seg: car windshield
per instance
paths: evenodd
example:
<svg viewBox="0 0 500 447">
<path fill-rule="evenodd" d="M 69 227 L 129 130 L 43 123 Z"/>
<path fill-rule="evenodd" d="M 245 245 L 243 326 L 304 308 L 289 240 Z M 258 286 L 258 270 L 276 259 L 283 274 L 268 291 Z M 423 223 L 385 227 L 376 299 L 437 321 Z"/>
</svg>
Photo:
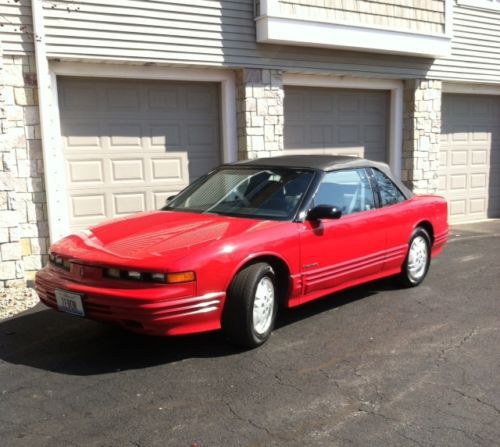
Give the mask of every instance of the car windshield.
<svg viewBox="0 0 500 447">
<path fill-rule="evenodd" d="M 189 187 L 171 200 L 162 210 L 189 211 L 255 218 L 279 220 L 289 220 L 293 218 L 313 177 L 313 171 L 296 169 L 264 168 L 224 167 L 214 172 L 207 177 Z"/>
</svg>

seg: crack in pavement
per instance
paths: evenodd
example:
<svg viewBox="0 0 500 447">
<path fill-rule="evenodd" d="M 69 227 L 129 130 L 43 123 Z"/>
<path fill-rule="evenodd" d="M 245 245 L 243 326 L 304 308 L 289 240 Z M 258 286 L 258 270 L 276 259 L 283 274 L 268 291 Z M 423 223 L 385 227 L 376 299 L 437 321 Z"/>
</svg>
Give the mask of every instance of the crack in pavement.
<svg viewBox="0 0 500 447">
<path fill-rule="evenodd" d="M 500 415 L 500 409 L 493 404 L 490 403 L 483 400 L 476 396 L 472 396 L 467 394 L 459 389 L 447 387 L 447 388 L 456 393 L 466 398 L 477 401 L 479 403 L 493 410 L 498 414 Z"/>
<path fill-rule="evenodd" d="M 478 333 L 476 328 L 474 328 L 467 334 L 463 337 L 461 338 L 459 342 L 454 344 L 451 346 L 441 349 L 439 354 L 438 359 L 439 360 L 446 362 L 448 360 L 446 356 L 446 354 L 450 351 L 454 350 L 459 349 L 467 342 Z"/>
<path fill-rule="evenodd" d="M 269 365 L 263 360 L 258 358 L 253 359 L 258 363 L 262 365 L 269 370 L 273 372 L 273 376 L 277 381 L 278 385 L 291 388 L 299 392 L 299 393 L 303 393 L 305 391 L 298 386 L 293 383 L 284 380 L 284 378 L 279 375 L 279 372 L 275 372 L 273 371 L 277 368 L 273 368 Z"/>
<path fill-rule="evenodd" d="M 263 431 L 272 438 L 276 438 L 283 441 L 290 441 L 289 439 L 284 437 L 277 433 L 272 432 L 266 427 L 256 423 L 256 422 L 249 418 L 245 418 L 238 413 L 234 409 L 229 402 L 223 400 L 223 402 L 230 412 L 233 415 L 239 420 L 248 424 L 259 430 Z"/>
</svg>

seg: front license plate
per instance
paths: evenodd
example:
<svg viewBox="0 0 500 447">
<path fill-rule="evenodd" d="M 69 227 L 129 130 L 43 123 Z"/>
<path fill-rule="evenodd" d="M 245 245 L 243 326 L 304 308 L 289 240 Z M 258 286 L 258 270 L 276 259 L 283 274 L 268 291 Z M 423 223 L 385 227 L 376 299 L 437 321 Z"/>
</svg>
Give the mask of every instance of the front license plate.
<svg viewBox="0 0 500 447">
<path fill-rule="evenodd" d="M 74 293 L 59 289 L 55 289 L 55 295 L 58 307 L 59 310 L 65 312 L 76 315 L 81 316 L 85 316 L 85 312 L 83 307 L 82 296 L 81 294 Z"/>
</svg>

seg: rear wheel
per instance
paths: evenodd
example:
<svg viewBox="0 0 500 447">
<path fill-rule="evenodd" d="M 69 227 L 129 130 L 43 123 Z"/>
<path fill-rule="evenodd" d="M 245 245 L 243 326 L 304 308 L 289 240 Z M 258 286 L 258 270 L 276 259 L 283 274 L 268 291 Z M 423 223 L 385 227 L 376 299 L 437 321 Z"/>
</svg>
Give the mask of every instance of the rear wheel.
<svg viewBox="0 0 500 447">
<path fill-rule="evenodd" d="M 275 273 L 270 265 L 266 263 L 257 263 L 245 267 L 235 276 L 228 290 L 222 320 L 222 328 L 229 340 L 233 343 L 241 346 L 253 348 L 262 344 L 269 338 L 274 326 L 277 312 L 277 297 Z"/>
<path fill-rule="evenodd" d="M 408 253 L 404 263 L 400 277 L 400 282 L 407 287 L 414 287 L 418 285 L 424 280 L 429 268 L 431 257 L 431 240 L 426 230 L 420 227 L 418 227 L 413 233 L 410 239 Z"/>
</svg>

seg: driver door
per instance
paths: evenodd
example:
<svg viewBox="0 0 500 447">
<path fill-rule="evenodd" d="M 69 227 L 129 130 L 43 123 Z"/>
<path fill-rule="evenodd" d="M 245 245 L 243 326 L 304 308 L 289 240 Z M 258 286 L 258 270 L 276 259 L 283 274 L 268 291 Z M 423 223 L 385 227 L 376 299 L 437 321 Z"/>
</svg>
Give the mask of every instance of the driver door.
<svg viewBox="0 0 500 447">
<path fill-rule="evenodd" d="M 305 295 L 333 288 L 380 272 L 383 266 L 386 241 L 386 234 L 383 223 L 383 218 L 376 206 L 375 197 L 366 171 L 362 168 L 333 171 L 325 175 L 313 200 L 312 207 L 323 204 L 335 206 L 343 212 L 339 219 L 324 219 L 317 221 L 305 220 L 300 229 L 301 257 L 301 268 L 304 291 Z"/>
</svg>

